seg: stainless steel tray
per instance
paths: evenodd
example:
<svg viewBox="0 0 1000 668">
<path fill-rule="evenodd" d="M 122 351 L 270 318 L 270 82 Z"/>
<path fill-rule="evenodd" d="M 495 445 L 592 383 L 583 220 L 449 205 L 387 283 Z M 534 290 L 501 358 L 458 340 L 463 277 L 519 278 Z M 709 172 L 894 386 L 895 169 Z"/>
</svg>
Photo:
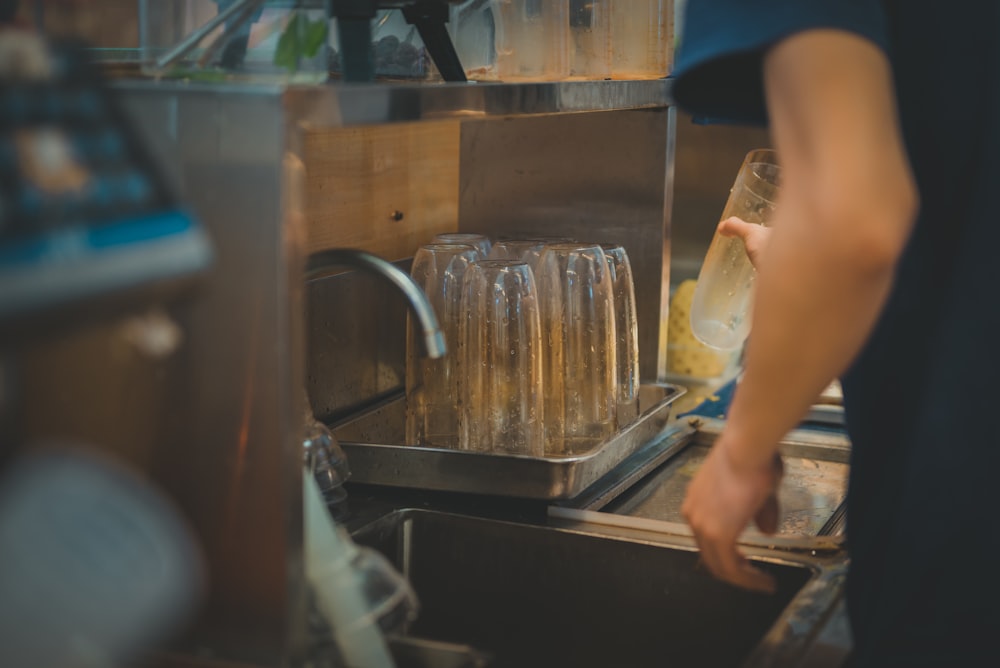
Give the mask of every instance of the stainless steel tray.
<svg viewBox="0 0 1000 668">
<path fill-rule="evenodd" d="M 840 535 L 844 533 L 843 514 L 846 497 L 849 466 L 840 447 L 832 445 L 825 447 L 818 442 L 808 450 L 787 439 L 780 446 L 784 464 L 784 473 L 778 493 L 781 516 L 776 536 L 791 538 Z M 682 525 L 686 523 L 681 511 L 689 483 L 708 455 L 713 438 L 704 432 L 699 432 L 696 441 L 678 453 L 653 474 L 627 490 L 601 509 L 602 512 Z M 759 536 L 755 528 L 750 528 L 747 534 Z"/>
<path fill-rule="evenodd" d="M 566 457 L 536 457 L 483 453 L 404 445 L 405 400 L 400 398 L 334 427 L 334 433 L 348 456 L 352 481 L 380 485 L 536 499 L 564 499 L 576 496 L 645 445 L 659 436 L 667 427 L 673 402 L 686 391 L 679 386 L 657 384 L 640 387 L 640 416 L 601 445 L 586 454 Z"/>
</svg>

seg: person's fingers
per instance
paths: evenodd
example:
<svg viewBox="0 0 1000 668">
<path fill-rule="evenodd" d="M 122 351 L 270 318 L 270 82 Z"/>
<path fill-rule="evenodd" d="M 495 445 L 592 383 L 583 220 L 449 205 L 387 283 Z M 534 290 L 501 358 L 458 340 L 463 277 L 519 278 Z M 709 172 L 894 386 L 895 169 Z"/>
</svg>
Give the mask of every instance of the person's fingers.
<svg viewBox="0 0 1000 668">
<path fill-rule="evenodd" d="M 776 494 L 771 494 L 758 511 L 755 516 L 755 522 L 760 530 L 766 534 L 773 534 L 777 531 L 780 515 L 780 508 L 777 496 Z"/>
<path fill-rule="evenodd" d="M 743 559 L 740 568 L 739 578 L 738 581 L 733 581 L 736 585 L 752 591 L 770 594 L 774 594 L 777 589 L 776 579 L 771 575 L 751 565 L 749 561 Z"/>
<path fill-rule="evenodd" d="M 784 473 L 783 459 L 777 453 L 774 458 L 774 490 L 768 497 L 755 515 L 754 520 L 760 530 L 767 534 L 772 534 L 777 531 L 780 519 L 780 506 L 778 498 L 777 491 Z"/>
<path fill-rule="evenodd" d="M 783 460 L 779 452 L 774 455 L 774 467 L 776 478 L 776 486 L 778 485 L 783 477 L 784 473 L 784 467 Z"/>
<path fill-rule="evenodd" d="M 772 577 L 752 566 L 737 548 L 738 535 L 753 518 L 765 525 L 777 528 L 777 499 L 768 497 L 775 495 L 782 465 L 779 457 L 773 460 L 773 468 L 741 476 L 739 471 L 730 471 L 722 450 L 714 448 L 690 484 L 681 507 L 681 513 L 691 528 L 701 554 L 701 561 L 712 575 L 734 585 L 761 592 L 774 592 L 776 583 Z M 772 506 L 761 514 L 761 499 Z"/>
<path fill-rule="evenodd" d="M 754 567 L 736 548 L 735 543 L 724 546 L 706 541 L 702 551 L 702 556 L 705 563 L 714 576 L 733 585 L 750 590 L 767 593 L 773 593 L 776 589 L 776 582 L 772 576 Z"/>
<path fill-rule="evenodd" d="M 737 217 L 733 216 L 721 221 L 718 226 L 718 232 L 724 236 L 737 236 L 745 240 L 748 236 L 754 232 L 755 228 L 759 226 L 746 222 Z"/>
<path fill-rule="evenodd" d="M 772 593 L 776 590 L 776 582 L 772 576 L 752 566 L 748 560 L 738 551 L 734 540 L 707 537 L 704 531 L 694 530 L 694 536 L 700 552 L 702 562 L 712 575 L 733 585 L 754 591 Z"/>
<path fill-rule="evenodd" d="M 692 491 L 690 487 L 688 493 L 683 503 L 681 510 L 683 516 L 691 528 L 700 554 L 700 561 L 714 577 L 721 578 L 723 570 L 722 562 L 718 555 L 720 551 L 719 544 L 724 542 L 721 538 L 712 535 L 696 515 L 696 509 L 692 497 Z"/>
<path fill-rule="evenodd" d="M 748 223 L 736 217 L 730 217 L 721 222 L 718 227 L 718 231 L 722 236 L 739 238 L 743 243 L 751 263 L 756 267 L 762 249 L 766 243 L 769 230 L 760 225 Z"/>
</svg>

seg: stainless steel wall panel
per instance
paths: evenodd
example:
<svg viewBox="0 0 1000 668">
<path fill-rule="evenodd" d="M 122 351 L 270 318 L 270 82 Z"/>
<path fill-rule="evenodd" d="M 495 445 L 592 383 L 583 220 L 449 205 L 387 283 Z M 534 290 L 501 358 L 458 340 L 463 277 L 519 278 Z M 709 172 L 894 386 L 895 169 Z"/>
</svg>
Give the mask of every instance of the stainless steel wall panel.
<svg viewBox="0 0 1000 668">
<path fill-rule="evenodd" d="M 319 419 L 330 422 L 350 414 L 375 400 L 403 389 L 405 377 L 405 339 L 407 304 L 398 292 L 374 276 L 356 271 L 347 271 L 328 278 L 310 282 L 307 287 L 307 390 L 315 414 Z M 404 260 L 396 265 L 408 272 L 409 262 Z"/>
<path fill-rule="evenodd" d="M 660 377 L 660 360 L 666 357 L 659 326 L 666 320 L 664 293 L 669 290 L 669 278 L 670 182 L 673 166 L 671 135 L 675 117 L 669 108 L 639 111 L 622 111 L 549 117 L 521 118 L 505 122 L 465 122 L 462 127 L 459 220 L 460 230 L 498 236 L 544 235 L 622 244 L 630 256 L 636 283 L 641 378 L 650 380 Z"/>
</svg>

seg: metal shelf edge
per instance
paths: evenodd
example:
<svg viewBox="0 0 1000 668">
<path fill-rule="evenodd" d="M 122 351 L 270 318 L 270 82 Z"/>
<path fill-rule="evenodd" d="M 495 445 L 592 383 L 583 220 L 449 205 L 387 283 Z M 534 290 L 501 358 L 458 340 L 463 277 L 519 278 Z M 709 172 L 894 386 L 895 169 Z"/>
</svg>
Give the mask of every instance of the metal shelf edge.
<svg viewBox="0 0 1000 668">
<path fill-rule="evenodd" d="M 235 82 L 230 84 L 188 82 L 180 80 L 118 80 L 114 86 L 125 91 L 155 94 L 236 94 L 280 97 L 290 119 L 312 129 L 426 121 L 492 119 L 591 112 L 666 108 L 672 105 L 672 79 L 614 80 L 513 83 L 400 83 L 297 85 L 286 86 Z"/>
</svg>

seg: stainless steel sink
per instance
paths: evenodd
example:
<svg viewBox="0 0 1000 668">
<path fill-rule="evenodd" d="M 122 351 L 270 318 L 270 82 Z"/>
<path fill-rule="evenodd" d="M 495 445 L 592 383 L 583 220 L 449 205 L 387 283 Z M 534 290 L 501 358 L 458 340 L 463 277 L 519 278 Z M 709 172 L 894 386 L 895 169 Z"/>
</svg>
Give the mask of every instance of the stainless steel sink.
<svg viewBox="0 0 1000 668">
<path fill-rule="evenodd" d="M 614 668 L 680 666 L 796 665 L 842 591 L 843 567 L 841 559 L 747 548 L 752 560 L 775 576 L 779 587 L 774 595 L 750 593 L 721 583 L 707 575 L 689 541 L 685 538 L 558 528 L 505 522 L 423 510 L 402 510 L 390 514 L 354 533 L 356 541 L 382 551 L 410 579 L 419 597 L 422 609 L 410 633 L 421 638 L 468 644 L 493 656 L 495 667 L 561 666 Z"/>
</svg>

